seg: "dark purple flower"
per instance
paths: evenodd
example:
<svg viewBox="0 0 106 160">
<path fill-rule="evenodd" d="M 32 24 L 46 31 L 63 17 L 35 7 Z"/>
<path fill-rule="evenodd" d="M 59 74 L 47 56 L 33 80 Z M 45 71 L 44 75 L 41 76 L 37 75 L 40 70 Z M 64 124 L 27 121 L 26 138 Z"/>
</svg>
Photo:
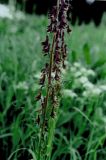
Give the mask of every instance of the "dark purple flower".
<svg viewBox="0 0 106 160">
<path fill-rule="evenodd" d="M 55 50 L 58 51 L 60 50 L 60 40 L 59 38 L 56 42 L 56 45 Z"/>
<path fill-rule="evenodd" d="M 64 35 L 65 35 L 63 30 L 62 35 L 62 43 L 64 43 Z"/>
<path fill-rule="evenodd" d="M 40 91 L 36 97 L 35 96 L 36 101 L 39 101 L 41 98 L 41 93 Z"/>
<path fill-rule="evenodd" d="M 65 29 L 66 24 L 67 26 L 67 22 L 66 15 L 64 13 L 61 17 L 60 23 L 60 27 L 61 29 Z"/>
<path fill-rule="evenodd" d="M 53 118 L 54 118 L 56 114 L 54 110 L 54 108 L 53 106 L 51 113 L 50 117 L 51 116 Z"/>
<path fill-rule="evenodd" d="M 52 22 L 49 26 L 48 24 L 47 31 L 48 32 L 52 32 L 53 31 L 52 27 L 53 29 L 52 24 Z"/>
<path fill-rule="evenodd" d="M 46 39 L 43 43 L 42 41 L 43 51 L 45 53 L 48 53 L 50 49 L 50 45 L 48 36 L 46 36 Z M 47 54 L 45 54 L 45 55 L 46 55 Z"/>
<path fill-rule="evenodd" d="M 72 31 L 70 27 L 69 26 L 68 24 L 67 29 L 67 33 L 70 33 Z"/>
<path fill-rule="evenodd" d="M 61 1 L 61 7 L 63 11 L 67 12 L 69 8 L 69 4 L 68 1 L 62 0 Z"/>
<path fill-rule="evenodd" d="M 48 26 L 47 31 L 48 32 L 56 32 L 57 16 L 57 7 L 55 5 L 49 13 L 50 23 Z"/>
<path fill-rule="evenodd" d="M 43 86 L 44 85 L 46 76 L 45 73 L 42 73 L 39 84 Z"/>
<path fill-rule="evenodd" d="M 64 48 L 64 53 L 67 57 L 67 45 L 65 43 Z"/>
<path fill-rule="evenodd" d="M 58 72 L 56 70 L 55 76 L 55 80 L 58 81 L 60 80 L 60 76 Z"/>
<path fill-rule="evenodd" d="M 47 63 L 46 62 L 45 67 L 41 70 L 42 76 L 44 74 L 48 74 L 49 70 L 49 64 Z"/>
<path fill-rule="evenodd" d="M 57 7 L 55 5 L 49 13 L 49 16 L 51 20 L 52 23 L 55 23 L 56 22 L 57 14 Z"/>
<path fill-rule="evenodd" d="M 53 67 L 53 72 L 57 72 L 56 71 L 60 74 L 61 72 L 60 68 L 56 65 L 56 62 Z"/>
<path fill-rule="evenodd" d="M 60 53 L 59 51 L 56 51 L 54 56 L 54 60 L 56 64 L 59 64 L 61 62 L 61 58 Z"/>
<path fill-rule="evenodd" d="M 64 61 L 63 60 L 63 65 L 62 63 L 63 69 L 66 69 L 66 65 Z"/>
<path fill-rule="evenodd" d="M 48 61 L 48 63 L 46 63 L 44 68 L 41 71 L 40 86 L 41 84 L 40 89 L 37 96 L 36 95 L 36 100 L 40 100 L 40 112 L 37 119 L 37 123 L 41 125 L 39 125 L 40 131 L 40 143 L 38 153 L 42 154 L 45 146 L 46 148 L 46 143 L 43 147 L 42 143 L 43 145 L 46 141 L 48 137 L 46 132 L 48 132 L 49 119 L 50 121 L 51 117 L 54 118 L 57 116 L 57 109 L 59 106 L 59 101 L 61 85 L 61 72 L 62 67 L 65 68 L 65 62 L 67 55 L 67 47 L 65 44 L 65 31 L 69 32 L 67 33 L 71 32 L 71 30 L 68 25 L 67 20 L 67 12 L 69 8 L 69 0 L 57 0 L 57 6 L 54 6 L 52 10 L 49 13 L 50 24 L 48 25 L 47 32 L 50 32 L 53 38 L 51 40 L 51 46 L 50 44 L 48 35 L 46 36 L 46 40 L 43 42 L 42 43 L 44 55 L 48 55 L 47 59 Z"/>
<path fill-rule="evenodd" d="M 58 40 L 58 42 L 61 37 L 61 33 L 60 29 L 58 29 L 56 35 L 56 40 Z"/>
<path fill-rule="evenodd" d="M 65 45 L 67 44 L 63 45 L 62 50 L 62 55 L 64 61 L 67 56 L 67 45 Z"/>
</svg>

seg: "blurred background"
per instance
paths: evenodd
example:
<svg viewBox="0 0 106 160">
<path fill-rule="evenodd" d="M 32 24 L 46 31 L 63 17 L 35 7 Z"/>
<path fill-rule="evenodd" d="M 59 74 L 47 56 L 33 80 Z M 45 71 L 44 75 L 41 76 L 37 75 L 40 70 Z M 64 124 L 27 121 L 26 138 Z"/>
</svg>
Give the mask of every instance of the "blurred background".
<svg viewBox="0 0 106 160">
<path fill-rule="evenodd" d="M 84 23 L 82 22 L 89 23 L 92 19 L 96 25 L 99 25 L 104 12 L 106 11 L 106 2 L 101 0 L 70 0 L 70 5 L 71 3 L 72 8 L 69 12 L 71 11 L 71 20 L 72 24 L 76 24 L 75 23 L 77 19 L 79 20 L 79 24 L 80 24 Z M 56 0 L 44 0 L 46 1 L 40 0 L 0 0 L 2 4 L 8 4 L 8 3 L 12 5 L 17 9 L 20 9 L 30 14 L 34 13 L 39 14 L 47 14 L 48 10 L 56 3 Z"/>
<path fill-rule="evenodd" d="M 106 160 L 106 12 L 106 1 L 86 0 L 70 0 L 71 7 L 68 14 L 69 23 L 73 32 L 65 37 L 68 48 L 67 69 L 62 71 L 62 90 L 61 88 L 62 96 L 60 102 L 60 107 L 58 120 L 53 144 L 52 159 L 50 160 Z M 40 72 L 46 60 L 42 54 L 41 42 L 45 39 L 46 33 L 46 28 L 49 22 L 48 17 L 48 10 L 57 2 L 53 0 L 0 0 L 0 160 L 36 160 L 36 151 L 38 135 L 38 127 L 36 121 L 37 114 L 36 111 L 39 107 L 39 104 L 35 102 L 35 97 L 39 88 L 38 82 L 40 77 Z"/>
</svg>

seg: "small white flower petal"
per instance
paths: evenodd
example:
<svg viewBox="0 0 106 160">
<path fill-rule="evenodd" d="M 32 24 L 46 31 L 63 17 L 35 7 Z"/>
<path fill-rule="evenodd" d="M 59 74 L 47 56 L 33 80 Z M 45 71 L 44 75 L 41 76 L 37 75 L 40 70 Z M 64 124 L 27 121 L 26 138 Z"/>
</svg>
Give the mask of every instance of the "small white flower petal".
<svg viewBox="0 0 106 160">
<path fill-rule="evenodd" d="M 84 76 L 83 76 L 78 79 L 80 83 L 85 84 L 83 83 L 88 83 L 88 78 Z"/>
<path fill-rule="evenodd" d="M 63 92 L 64 95 L 67 96 L 68 96 L 72 98 L 77 97 L 77 94 L 73 92 L 73 91 L 68 89 L 64 89 Z"/>
</svg>

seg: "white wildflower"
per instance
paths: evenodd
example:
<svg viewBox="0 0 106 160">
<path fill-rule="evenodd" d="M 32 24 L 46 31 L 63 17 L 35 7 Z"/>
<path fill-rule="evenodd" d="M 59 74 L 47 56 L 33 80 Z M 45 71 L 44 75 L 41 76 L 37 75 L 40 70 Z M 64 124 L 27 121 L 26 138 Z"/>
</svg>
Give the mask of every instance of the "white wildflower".
<svg viewBox="0 0 106 160">
<path fill-rule="evenodd" d="M 85 84 L 83 83 L 88 83 L 88 78 L 84 76 L 83 76 L 78 79 L 80 83 Z"/>
<path fill-rule="evenodd" d="M 79 77 L 83 74 L 79 71 L 76 71 L 74 74 L 75 78 Z"/>
<path fill-rule="evenodd" d="M 23 12 L 19 11 L 18 10 L 15 14 L 15 18 L 18 20 L 24 20 L 25 18 L 25 14 Z"/>
<path fill-rule="evenodd" d="M 86 74 L 87 70 L 86 68 L 82 67 L 80 70 L 80 71 L 82 74 Z"/>
<path fill-rule="evenodd" d="M 89 89 L 83 92 L 83 96 L 87 97 L 90 96 L 90 97 L 95 96 L 99 96 L 102 92 L 102 90 L 96 87 L 93 87 L 93 89 Z"/>
<path fill-rule="evenodd" d="M 1 4 L 0 5 L 0 17 L 2 18 L 6 18 L 13 19 L 13 17 L 9 7 L 5 5 Z"/>
<path fill-rule="evenodd" d="M 84 91 L 82 95 L 85 97 L 88 97 L 89 96 L 89 92 L 88 91 Z"/>
<path fill-rule="evenodd" d="M 36 74 L 34 74 L 34 78 L 39 79 L 41 77 L 41 73 L 39 72 Z"/>
<path fill-rule="evenodd" d="M 77 97 L 77 94 L 73 92 L 73 91 L 68 89 L 64 89 L 63 92 L 64 95 L 67 96 L 68 96 L 72 98 Z"/>
<path fill-rule="evenodd" d="M 0 5 L 0 17 L 3 18 L 13 19 L 16 18 L 17 20 L 21 20 L 25 19 L 25 14 L 23 12 L 19 11 L 15 11 L 15 10 L 14 6 L 11 6 L 11 7 L 7 5 L 1 4 Z"/>
<path fill-rule="evenodd" d="M 104 93 L 106 90 L 106 85 L 102 85 L 98 87 L 101 89 Z"/>
<path fill-rule="evenodd" d="M 89 80 L 88 82 L 83 84 L 83 87 L 89 90 L 94 88 L 94 84 L 92 84 Z"/>
<path fill-rule="evenodd" d="M 87 69 L 87 75 L 90 76 L 95 76 L 96 74 L 93 70 L 89 69 L 88 71 Z"/>
<path fill-rule="evenodd" d="M 74 73 L 76 73 L 77 69 L 76 68 L 72 66 L 71 68 L 71 72 Z"/>
<path fill-rule="evenodd" d="M 73 65 L 74 67 L 79 68 L 81 67 L 81 64 L 79 62 L 75 62 Z"/>
<path fill-rule="evenodd" d="M 92 93 L 94 95 L 100 95 L 102 92 L 102 90 L 96 87 L 92 90 L 91 94 Z"/>
<path fill-rule="evenodd" d="M 24 82 L 20 82 L 16 85 L 15 86 L 16 89 L 27 90 L 28 90 L 29 87 L 28 86 L 27 82 L 23 81 Z"/>
</svg>

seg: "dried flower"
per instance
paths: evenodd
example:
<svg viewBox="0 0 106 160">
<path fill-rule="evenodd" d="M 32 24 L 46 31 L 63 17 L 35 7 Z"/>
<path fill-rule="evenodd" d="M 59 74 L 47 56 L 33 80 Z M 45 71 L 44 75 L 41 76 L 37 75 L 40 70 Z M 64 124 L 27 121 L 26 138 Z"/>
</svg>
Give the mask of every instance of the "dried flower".
<svg viewBox="0 0 106 160">
<path fill-rule="evenodd" d="M 67 33 L 70 33 L 72 31 L 69 26 L 68 24 L 67 29 Z"/>
<path fill-rule="evenodd" d="M 54 108 L 52 108 L 52 111 L 50 115 L 53 119 L 56 115 L 56 114 L 54 110 Z"/>
<path fill-rule="evenodd" d="M 42 73 L 39 84 L 43 86 L 44 85 L 46 76 L 45 73 Z"/>
<path fill-rule="evenodd" d="M 40 125 L 41 127 L 41 139 L 39 149 L 39 153 L 40 155 L 42 139 L 46 131 L 47 133 L 48 131 L 48 129 L 47 129 L 49 121 L 51 117 L 55 119 L 57 112 L 56 112 L 58 107 L 59 101 L 60 92 L 61 86 L 61 71 L 62 67 L 65 68 L 65 62 L 67 55 L 67 45 L 65 44 L 64 35 L 65 37 L 65 32 L 66 30 L 68 34 L 69 33 L 72 31 L 67 23 L 67 13 L 69 6 L 69 4 L 67 0 L 57 0 L 57 6 L 52 7 L 54 8 L 49 12 L 49 15 L 50 23 L 47 28 L 47 32 L 48 32 L 52 33 L 53 37 L 53 39 L 50 46 L 49 37 L 47 34 L 46 39 L 42 44 L 43 48 L 44 56 L 47 55 L 49 60 L 49 63 L 46 63 L 44 68 L 41 71 L 41 76 L 40 81 L 41 89 L 37 97 L 36 98 L 37 100 L 41 100 L 41 109 L 42 109 Z M 40 157 L 37 158 L 40 159 Z M 43 90 L 42 88 L 43 85 Z"/>
<path fill-rule="evenodd" d="M 48 36 L 46 36 L 46 40 L 43 42 L 42 43 L 43 48 L 43 52 L 46 53 L 45 55 L 49 52 L 50 48 L 50 45 Z"/>
<path fill-rule="evenodd" d="M 35 96 L 36 101 L 39 101 L 41 98 L 41 93 L 40 91 L 36 97 Z"/>
<path fill-rule="evenodd" d="M 55 6 L 54 5 L 52 9 L 49 13 L 49 16 L 51 20 L 51 23 L 56 23 L 57 13 L 57 7 Z"/>
</svg>

